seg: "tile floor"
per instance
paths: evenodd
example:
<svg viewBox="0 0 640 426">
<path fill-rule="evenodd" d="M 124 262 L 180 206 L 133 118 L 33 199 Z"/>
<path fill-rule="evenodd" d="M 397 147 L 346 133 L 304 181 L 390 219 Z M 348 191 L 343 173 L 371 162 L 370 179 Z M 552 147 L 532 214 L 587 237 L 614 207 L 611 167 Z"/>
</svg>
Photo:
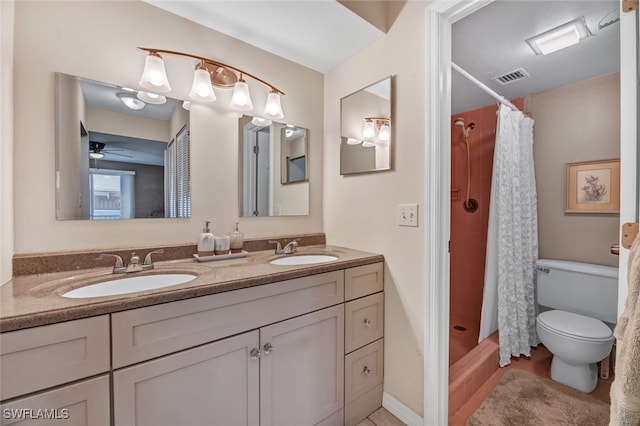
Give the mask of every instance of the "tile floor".
<svg viewBox="0 0 640 426">
<path fill-rule="evenodd" d="M 405 426 L 405 424 L 384 408 L 380 406 L 380 408 L 366 418 L 355 426 Z"/>
</svg>

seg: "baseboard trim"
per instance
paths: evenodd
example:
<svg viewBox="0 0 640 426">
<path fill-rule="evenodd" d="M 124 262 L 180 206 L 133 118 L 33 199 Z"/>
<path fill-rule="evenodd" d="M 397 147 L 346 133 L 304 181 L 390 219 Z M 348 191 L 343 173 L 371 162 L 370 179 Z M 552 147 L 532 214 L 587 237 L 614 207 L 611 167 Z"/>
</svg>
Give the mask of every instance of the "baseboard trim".
<svg viewBox="0 0 640 426">
<path fill-rule="evenodd" d="M 416 413 L 396 399 L 383 391 L 382 406 L 403 422 L 410 426 L 423 426 L 423 420 L 421 416 Z"/>
</svg>

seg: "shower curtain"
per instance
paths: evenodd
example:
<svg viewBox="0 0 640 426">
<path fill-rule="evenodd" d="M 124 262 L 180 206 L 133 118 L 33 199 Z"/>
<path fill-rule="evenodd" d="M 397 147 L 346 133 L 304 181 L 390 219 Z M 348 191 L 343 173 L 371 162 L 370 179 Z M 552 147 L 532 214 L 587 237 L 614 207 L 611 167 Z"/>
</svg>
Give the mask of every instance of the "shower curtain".
<svg viewBox="0 0 640 426">
<path fill-rule="evenodd" d="M 495 145 L 487 245 L 483 302 L 479 341 L 483 340 L 498 328 L 501 366 L 509 365 L 511 356 L 530 355 L 530 347 L 539 343 L 536 331 L 535 277 L 538 248 L 537 217 L 537 204 L 533 152 L 533 120 L 519 111 L 513 111 L 508 107 L 501 105 L 498 112 L 498 126 Z"/>
</svg>

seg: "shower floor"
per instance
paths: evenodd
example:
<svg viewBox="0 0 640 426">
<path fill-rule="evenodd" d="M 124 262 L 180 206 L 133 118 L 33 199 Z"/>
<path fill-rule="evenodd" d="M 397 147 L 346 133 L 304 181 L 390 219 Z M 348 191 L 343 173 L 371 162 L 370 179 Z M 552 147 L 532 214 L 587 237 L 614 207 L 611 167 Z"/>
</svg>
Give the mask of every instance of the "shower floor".
<svg viewBox="0 0 640 426">
<path fill-rule="evenodd" d="M 473 321 L 457 315 L 450 315 L 449 340 L 449 366 L 453 365 L 478 345 L 479 325 L 477 321 Z"/>
</svg>

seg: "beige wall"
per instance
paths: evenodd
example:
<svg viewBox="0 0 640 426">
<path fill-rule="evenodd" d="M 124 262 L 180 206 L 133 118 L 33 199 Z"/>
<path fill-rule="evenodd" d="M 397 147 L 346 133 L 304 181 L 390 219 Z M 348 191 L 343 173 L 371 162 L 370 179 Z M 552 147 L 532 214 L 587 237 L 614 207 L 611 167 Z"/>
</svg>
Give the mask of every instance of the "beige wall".
<svg viewBox="0 0 640 426">
<path fill-rule="evenodd" d="M 610 214 L 565 214 L 565 163 L 617 158 L 620 156 L 620 93 L 619 74 L 615 73 L 539 93 L 526 98 L 526 109 L 531 112 L 534 119 L 534 151 L 538 197 L 539 243 L 539 258 L 561 259 L 616 266 L 619 259 L 610 253 L 610 244 L 618 242 L 619 228 L 619 216 Z"/>
<path fill-rule="evenodd" d="M 238 215 L 237 165 L 238 161 L 238 116 L 227 109 L 231 94 L 218 91 L 218 101 L 211 105 L 191 105 L 192 215 L 190 220 L 141 219 L 133 221 L 55 221 L 54 175 L 55 139 L 54 115 L 54 72 L 60 72 L 114 84 L 136 87 L 143 67 L 145 55 L 137 46 L 177 50 L 209 57 L 243 68 L 282 89 L 287 95 L 282 98 L 285 120 L 310 129 L 311 187 L 310 215 L 284 218 L 243 218 L 240 223 L 246 237 L 322 231 L 322 201 L 323 75 L 139 1 L 113 2 L 51 2 L 20 1 L 15 4 L 15 92 L 21 95 L 15 99 L 15 211 L 15 253 L 23 253 L 185 243 L 196 241 L 204 220 L 213 220 L 213 230 L 220 233 L 230 231 Z M 187 100 L 195 64 L 191 60 L 166 56 L 165 63 L 173 89 L 170 96 Z M 256 112 L 262 112 L 268 89 L 249 80 Z"/>
<path fill-rule="evenodd" d="M 0 147 L 0 201 L 0 252 L 0 284 L 7 282 L 12 277 L 12 267 L 11 260 L 14 250 L 14 227 L 13 200 L 13 125 L 13 59 L 14 51 L 13 47 L 14 13 L 14 4 L 13 0 L 0 1 Z"/>
<path fill-rule="evenodd" d="M 425 116 L 423 51 L 425 47 L 425 2 L 408 2 L 386 36 L 359 54 L 351 58 L 325 74 L 325 106 L 324 177 L 324 222 L 328 243 L 381 253 L 385 256 L 385 391 L 417 413 L 422 413 L 423 397 L 423 327 L 425 279 L 424 262 L 424 223 L 417 228 L 398 227 L 396 223 L 397 205 L 403 203 L 418 203 L 423 209 Z M 392 115 L 394 119 L 393 129 L 392 170 L 340 177 L 340 99 L 392 74 Z"/>
</svg>

